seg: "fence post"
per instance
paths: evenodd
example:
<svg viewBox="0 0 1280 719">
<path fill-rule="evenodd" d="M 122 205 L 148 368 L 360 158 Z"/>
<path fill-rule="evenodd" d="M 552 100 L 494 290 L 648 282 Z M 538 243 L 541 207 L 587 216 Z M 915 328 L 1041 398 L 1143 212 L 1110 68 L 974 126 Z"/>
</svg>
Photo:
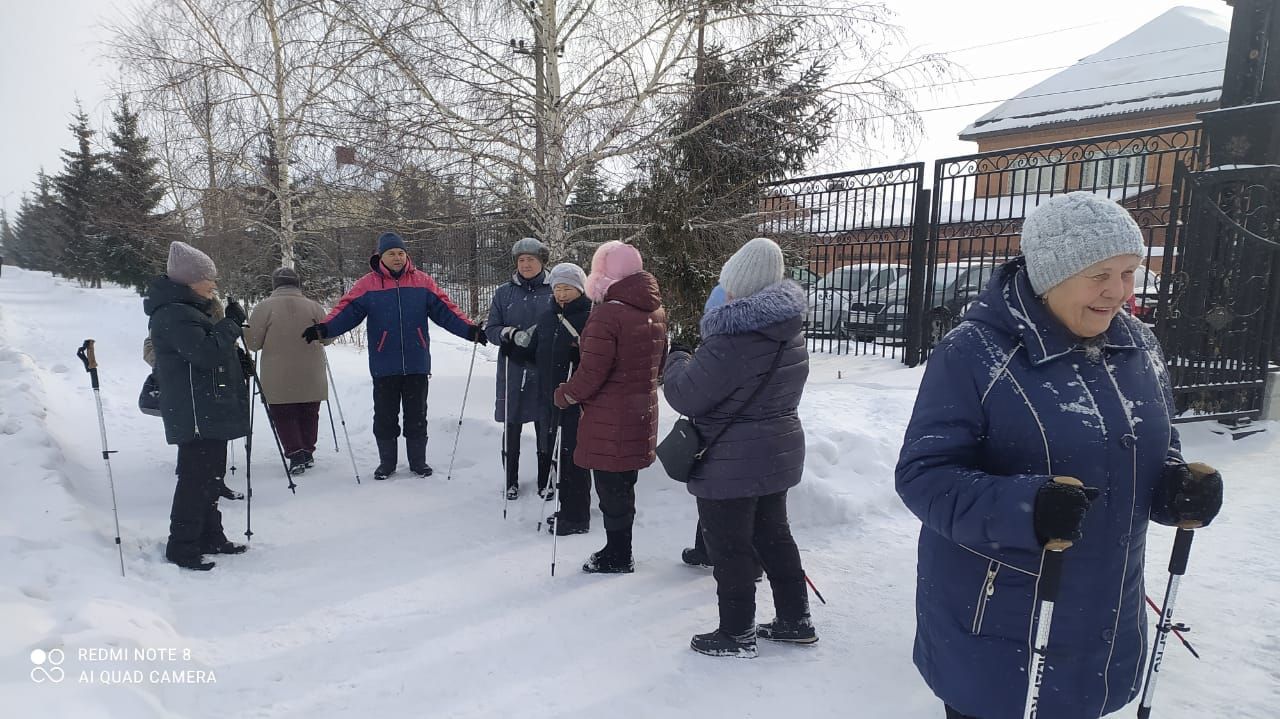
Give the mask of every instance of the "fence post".
<svg viewBox="0 0 1280 719">
<path fill-rule="evenodd" d="M 478 216 L 472 215 L 471 220 L 469 251 L 470 256 L 467 263 L 468 271 L 467 275 L 469 302 L 469 315 L 473 320 L 478 322 L 479 304 L 479 243 L 480 225 Z"/>
<path fill-rule="evenodd" d="M 923 321 L 925 286 L 927 276 L 926 267 L 931 228 L 935 225 L 931 216 L 932 206 L 932 191 L 918 186 L 912 220 L 907 315 L 905 322 L 905 348 L 903 362 L 910 367 L 916 367 L 923 359 Z"/>
</svg>

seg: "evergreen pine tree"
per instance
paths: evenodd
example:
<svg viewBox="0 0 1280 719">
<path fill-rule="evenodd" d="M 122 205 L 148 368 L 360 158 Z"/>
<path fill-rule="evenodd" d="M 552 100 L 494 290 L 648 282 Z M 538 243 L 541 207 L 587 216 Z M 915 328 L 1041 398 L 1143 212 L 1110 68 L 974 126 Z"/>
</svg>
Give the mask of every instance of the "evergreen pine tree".
<svg viewBox="0 0 1280 719">
<path fill-rule="evenodd" d="M 796 25 L 783 25 L 766 40 L 732 55 L 713 45 L 701 59 L 695 74 L 699 79 L 680 110 L 672 131 L 674 142 L 653 164 L 647 183 L 640 190 L 649 231 L 645 237 L 646 265 L 660 280 L 669 317 L 680 318 L 670 325 L 675 337 L 681 341 L 696 339 L 704 301 L 716 284 L 721 264 L 745 241 L 759 234 L 766 183 L 801 171 L 829 134 L 834 112 L 831 103 L 822 97 L 820 87 L 829 68 L 817 62 L 802 66 L 794 59 L 799 53 Z M 776 238 L 794 255 L 783 238 Z"/>
<path fill-rule="evenodd" d="M 57 273 L 64 271 L 59 262 L 64 249 L 61 213 L 50 179 L 41 169 L 37 176 L 35 197 L 23 196 L 13 229 L 14 235 L 11 246 L 6 242 L 15 264 L 28 269 L 50 271 Z"/>
<path fill-rule="evenodd" d="M 73 123 L 69 127 L 76 139 L 75 149 L 63 151 L 64 169 L 54 179 L 60 211 L 60 230 L 64 234 L 65 242 L 59 261 L 66 274 L 100 288 L 104 268 L 107 263 L 106 243 L 100 224 L 100 210 L 105 204 L 106 173 L 102 155 L 92 148 L 92 139 L 96 132 L 90 128 L 88 116 L 78 104 Z"/>
<path fill-rule="evenodd" d="M 142 291 L 151 277 L 162 272 L 166 253 L 166 217 L 156 212 L 165 192 L 155 168 L 159 160 L 151 156 L 148 138 L 139 133 L 138 114 L 131 109 L 126 98 L 122 96 L 113 115 L 114 129 L 109 135 L 111 150 L 108 155 L 109 171 L 105 194 L 108 201 L 99 214 L 99 223 L 103 231 L 105 255 L 104 274 L 113 281 Z"/>
</svg>

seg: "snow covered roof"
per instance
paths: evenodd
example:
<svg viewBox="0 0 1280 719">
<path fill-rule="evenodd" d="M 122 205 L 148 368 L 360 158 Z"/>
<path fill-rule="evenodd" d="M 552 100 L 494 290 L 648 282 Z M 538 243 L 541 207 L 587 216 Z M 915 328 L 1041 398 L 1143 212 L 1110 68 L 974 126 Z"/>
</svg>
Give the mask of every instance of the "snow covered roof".
<svg viewBox="0 0 1280 719">
<path fill-rule="evenodd" d="M 1053 124 L 1088 121 L 1116 116 L 1213 103 L 1219 101 L 1230 26 L 1230 15 L 1189 7 L 1175 7 L 1093 55 L 1033 86 L 979 118 L 960 133 L 959 139 L 968 140 Z"/>
</svg>

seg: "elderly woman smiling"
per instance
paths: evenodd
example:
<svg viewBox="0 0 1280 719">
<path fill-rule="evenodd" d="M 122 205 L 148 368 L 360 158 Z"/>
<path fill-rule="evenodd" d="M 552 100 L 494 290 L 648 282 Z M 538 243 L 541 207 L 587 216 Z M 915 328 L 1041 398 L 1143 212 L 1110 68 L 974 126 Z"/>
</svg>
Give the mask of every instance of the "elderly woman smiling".
<svg viewBox="0 0 1280 719">
<path fill-rule="evenodd" d="M 1000 268 L 963 323 L 937 346 L 929 359 L 897 468 L 897 491 L 922 522 L 918 550 L 916 665 L 952 719 L 1013 719 L 1023 716 L 1039 573 L 1045 544 L 1052 538 L 1076 542 L 1066 553 L 1037 715 L 1042 719 L 1094 718 L 1118 710 L 1138 694 L 1146 645 L 1143 575 L 1146 530 L 1150 520 L 1171 525 L 1188 520 L 1208 525 L 1221 506 L 1222 480 L 1211 468 L 1190 469 L 1181 457 L 1169 381 L 1161 350 L 1149 328 L 1120 310 L 1133 290 L 1133 278 L 1145 249 L 1140 230 L 1123 207 L 1090 193 L 1076 192 L 1047 200 L 1024 221 L 1021 256 Z"/>
</svg>

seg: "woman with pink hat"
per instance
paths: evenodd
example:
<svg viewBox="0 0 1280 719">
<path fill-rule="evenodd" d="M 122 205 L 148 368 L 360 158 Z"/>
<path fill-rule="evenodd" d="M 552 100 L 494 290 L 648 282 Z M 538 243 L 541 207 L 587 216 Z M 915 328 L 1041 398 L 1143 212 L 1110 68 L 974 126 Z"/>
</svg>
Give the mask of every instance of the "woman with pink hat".
<svg viewBox="0 0 1280 719">
<path fill-rule="evenodd" d="M 592 471 L 607 536 L 607 546 L 590 556 L 582 570 L 589 573 L 629 573 L 635 570 L 632 554 L 632 527 L 635 511 L 635 485 L 639 470 L 653 464 L 657 439 L 658 402 L 657 391 L 659 369 L 667 350 L 666 319 L 656 278 L 644 271 L 642 257 L 635 247 L 613 240 L 597 249 L 585 284 L 588 297 L 598 305 L 590 315 L 580 339 L 580 366 L 571 378 L 555 390 L 554 403 L 563 409 L 576 404 L 583 407 L 573 462 Z"/>
</svg>

